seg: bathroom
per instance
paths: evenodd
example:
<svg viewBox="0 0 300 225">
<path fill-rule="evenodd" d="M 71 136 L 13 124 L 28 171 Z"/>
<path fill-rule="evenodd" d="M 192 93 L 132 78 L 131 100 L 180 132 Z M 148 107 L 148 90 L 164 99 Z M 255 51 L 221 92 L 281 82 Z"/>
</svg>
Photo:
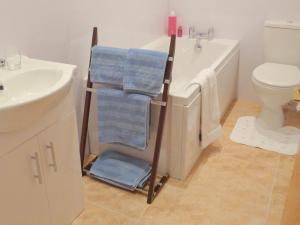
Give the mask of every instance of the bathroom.
<svg viewBox="0 0 300 225">
<path fill-rule="evenodd" d="M 0 69 L 0 81 L 4 88 L 0 93 L 0 145 L 1 176 L 0 199 L 0 224 L 7 225 L 107 225 L 135 224 L 140 225 L 156 224 L 201 225 L 237 225 L 241 224 L 274 225 L 300 224 L 299 201 L 300 158 L 297 153 L 271 150 L 251 143 L 237 143 L 238 134 L 243 132 L 233 132 L 240 118 L 258 116 L 262 108 L 259 92 L 253 82 L 254 70 L 265 62 L 264 43 L 265 28 L 278 25 L 265 26 L 266 21 L 282 21 L 297 25 L 300 21 L 300 2 L 295 0 L 236 1 L 170 0 L 84 1 L 74 0 L 57 1 L 43 1 L 31 0 L 23 1 L 9 0 L 1 3 L 0 59 L 7 59 L 12 52 L 22 56 L 19 68 L 9 69 L 7 64 Z M 176 37 L 176 42 L 169 102 L 171 106 L 167 111 L 157 174 L 162 175 L 168 172 L 170 177 L 151 204 L 147 204 L 147 196 L 139 192 L 130 192 L 87 176 L 81 176 L 79 149 L 81 143 L 85 101 L 86 91 L 93 27 L 97 27 L 98 44 L 118 48 L 139 48 L 165 51 L 169 50 L 168 18 L 173 10 L 177 18 L 177 27 L 182 27 L 184 37 Z M 198 146 L 199 142 L 200 114 L 199 87 L 193 85 L 187 89 L 186 83 L 194 80 L 187 77 L 196 75 L 208 66 L 214 67 L 224 78 L 218 81 L 222 135 L 199 152 Z M 96 98 L 93 91 L 88 124 L 85 153 L 85 165 L 106 147 L 98 144 Z M 155 105 L 151 111 L 151 130 L 150 151 L 136 151 L 119 146 L 122 152 L 148 161 L 152 160 L 154 145 L 152 135 L 157 135 L 159 105 Z M 291 93 L 290 104 L 284 106 L 286 124 L 300 129 L 300 119 L 295 98 Z M 196 38 L 189 38 L 190 27 L 208 35 L 209 28 L 213 28 L 213 39 L 204 38 L 200 40 L 202 50 L 196 49 Z M 5 98 L 6 93 L 11 87 L 24 103 L 12 110 Z M 26 88 L 32 88 L 45 96 L 39 99 L 39 104 L 25 103 L 28 96 L 24 96 Z M 64 77 L 57 86 L 51 84 L 60 76 Z M 46 76 L 39 76 L 31 70 L 36 70 Z M 24 75 L 10 84 L 18 74 Z M 51 96 L 44 93 L 48 91 L 52 92 Z M 221 46 L 228 46 L 224 51 Z"/>
</svg>

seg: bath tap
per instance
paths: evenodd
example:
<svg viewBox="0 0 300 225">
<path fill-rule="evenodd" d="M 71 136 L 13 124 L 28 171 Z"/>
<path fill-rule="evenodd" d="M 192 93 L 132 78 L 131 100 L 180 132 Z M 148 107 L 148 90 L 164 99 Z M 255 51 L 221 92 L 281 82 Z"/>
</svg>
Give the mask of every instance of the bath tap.
<svg viewBox="0 0 300 225">
<path fill-rule="evenodd" d="M 202 49 L 201 40 L 202 39 L 200 35 L 198 34 L 197 33 L 196 38 L 195 49 L 197 50 L 201 50 Z"/>
<path fill-rule="evenodd" d="M 214 37 L 214 28 L 212 27 L 209 28 L 207 32 L 204 32 L 196 31 L 195 26 L 190 26 L 189 29 L 189 37 L 190 39 L 194 39 L 196 38 L 212 40 Z"/>
<path fill-rule="evenodd" d="M 0 68 L 3 68 L 5 65 L 5 59 L 1 58 L 0 59 Z M 4 86 L 1 80 L 0 81 L 0 92 L 3 91 L 4 91 Z"/>
<path fill-rule="evenodd" d="M 194 39 L 196 36 L 196 31 L 194 26 L 190 26 L 189 29 L 189 37 L 190 39 Z"/>
<path fill-rule="evenodd" d="M 195 49 L 199 50 L 199 49 L 201 50 L 202 49 L 201 42 L 202 39 L 212 40 L 214 37 L 214 28 L 212 27 L 210 28 L 209 28 L 207 33 L 203 32 L 196 32 L 196 38 Z"/>
<path fill-rule="evenodd" d="M 4 58 L 0 58 L 0 68 L 3 68 L 5 65 L 5 59 Z"/>
<path fill-rule="evenodd" d="M 202 34 L 200 31 L 199 35 L 201 39 L 205 39 L 212 40 L 214 37 L 214 28 L 212 27 L 210 27 L 207 32 L 207 33 L 202 32 Z"/>
</svg>

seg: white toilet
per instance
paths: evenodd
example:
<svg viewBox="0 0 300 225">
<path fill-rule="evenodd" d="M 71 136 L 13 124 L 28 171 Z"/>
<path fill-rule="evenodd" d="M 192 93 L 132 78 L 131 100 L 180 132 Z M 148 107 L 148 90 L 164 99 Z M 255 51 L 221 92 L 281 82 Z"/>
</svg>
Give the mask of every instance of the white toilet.
<svg viewBox="0 0 300 225">
<path fill-rule="evenodd" d="M 263 104 L 262 110 L 257 119 L 257 123 L 263 127 L 269 129 L 281 128 L 284 124 L 284 116 L 282 106 L 289 102 L 292 98 L 293 89 L 300 86 L 300 23 L 276 21 L 268 21 L 265 23 L 264 34 L 264 43 L 265 63 L 257 67 L 253 73 L 252 79 L 256 92 Z"/>
</svg>

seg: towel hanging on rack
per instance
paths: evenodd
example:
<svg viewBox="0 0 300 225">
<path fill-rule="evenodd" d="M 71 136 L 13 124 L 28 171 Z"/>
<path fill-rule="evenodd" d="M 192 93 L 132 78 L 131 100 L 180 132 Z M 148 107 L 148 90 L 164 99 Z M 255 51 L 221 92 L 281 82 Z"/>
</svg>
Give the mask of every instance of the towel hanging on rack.
<svg viewBox="0 0 300 225">
<path fill-rule="evenodd" d="M 91 67 L 90 65 L 91 77 L 91 82 L 100 82 L 114 85 L 123 86 L 123 80 L 124 68 L 128 51 L 127 49 L 116 48 L 110 47 L 96 46 L 92 48 Z"/>
<path fill-rule="evenodd" d="M 160 93 L 163 81 L 166 68 L 167 58 L 168 60 L 168 54 L 164 52 L 154 51 L 142 49 L 129 49 L 124 69 L 124 78 L 123 80 L 124 90 L 128 92 L 139 93 L 147 95 L 154 97 L 157 97 Z"/>
<path fill-rule="evenodd" d="M 144 95 L 126 93 L 120 90 L 105 88 L 99 88 L 97 92 L 98 120 L 99 138 L 101 143 L 118 143 L 130 146 L 141 150 L 145 150 L 147 146 L 149 137 L 150 107 L 151 98 Z"/>
</svg>

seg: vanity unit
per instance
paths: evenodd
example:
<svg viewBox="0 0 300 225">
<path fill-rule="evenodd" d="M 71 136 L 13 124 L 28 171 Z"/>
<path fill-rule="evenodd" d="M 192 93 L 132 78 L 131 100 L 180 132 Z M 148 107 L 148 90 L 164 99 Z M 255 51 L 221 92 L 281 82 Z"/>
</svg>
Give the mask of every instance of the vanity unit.
<svg viewBox="0 0 300 225">
<path fill-rule="evenodd" d="M 73 97 L 71 89 L 72 78 L 75 66 L 68 65 L 24 58 L 21 70 L 11 72 L 4 69 L 0 71 L 0 79 L 4 87 L 0 94 L 0 176 L 1 180 L 0 191 L 0 224 L 11 225 L 69 225 L 83 211 L 83 192 L 80 165 L 76 117 Z"/>
</svg>

